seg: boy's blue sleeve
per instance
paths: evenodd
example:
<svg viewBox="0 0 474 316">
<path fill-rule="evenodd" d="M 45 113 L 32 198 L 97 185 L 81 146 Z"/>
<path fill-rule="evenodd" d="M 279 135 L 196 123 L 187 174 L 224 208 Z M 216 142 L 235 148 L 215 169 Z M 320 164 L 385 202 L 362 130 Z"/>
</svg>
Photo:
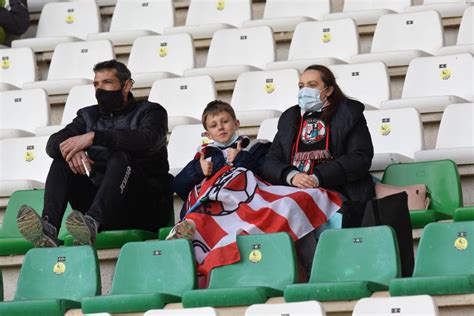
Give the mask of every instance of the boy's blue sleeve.
<svg viewBox="0 0 474 316">
<path fill-rule="evenodd" d="M 257 167 L 257 162 L 251 153 L 248 151 L 241 150 L 235 158 L 233 163 L 234 167 L 240 167 L 245 168 L 252 171 L 253 172 L 255 172 Z"/>
<path fill-rule="evenodd" d="M 192 190 L 194 186 L 201 182 L 205 177 L 202 171 L 199 159 L 194 159 L 188 163 L 178 174 L 174 179 L 173 184 L 173 190 L 182 200 L 186 200 L 190 191 Z"/>
</svg>

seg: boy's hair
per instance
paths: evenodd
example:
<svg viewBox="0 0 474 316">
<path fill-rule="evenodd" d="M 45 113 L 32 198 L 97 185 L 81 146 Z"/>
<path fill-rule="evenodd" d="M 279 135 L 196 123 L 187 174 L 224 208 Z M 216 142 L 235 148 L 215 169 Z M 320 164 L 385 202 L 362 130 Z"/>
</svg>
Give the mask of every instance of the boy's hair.
<svg viewBox="0 0 474 316">
<path fill-rule="evenodd" d="M 115 69 L 120 83 L 123 86 L 127 80 L 131 79 L 131 73 L 130 71 L 125 64 L 114 59 L 106 61 L 100 62 L 95 65 L 93 69 L 94 73 L 104 70 L 106 70 Z"/>
<path fill-rule="evenodd" d="M 236 119 L 235 111 L 229 103 L 219 100 L 215 100 L 208 103 L 202 114 L 202 123 L 203 127 L 207 130 L 206 121 L 209 116 L 213 116 L 223 112 L 225 112 L 229 114 L 233 120 L 237 120 Z"/>
</svg>

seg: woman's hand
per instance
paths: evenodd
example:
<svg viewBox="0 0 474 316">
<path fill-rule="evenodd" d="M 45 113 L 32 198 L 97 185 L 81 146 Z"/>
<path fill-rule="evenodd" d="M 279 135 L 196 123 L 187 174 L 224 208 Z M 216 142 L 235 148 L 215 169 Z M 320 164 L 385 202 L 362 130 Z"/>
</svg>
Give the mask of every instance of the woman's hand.
<svg viewBox="0 0 474 316">
<path fill-rule="evenodd" d="M 304 173 L 298 173 L 292 178 L 291 183 L 294 186 L 302 189 L 315 188 L 319 186 L 319 185 L 313 176 L 308 175 Z"/>
</svg>

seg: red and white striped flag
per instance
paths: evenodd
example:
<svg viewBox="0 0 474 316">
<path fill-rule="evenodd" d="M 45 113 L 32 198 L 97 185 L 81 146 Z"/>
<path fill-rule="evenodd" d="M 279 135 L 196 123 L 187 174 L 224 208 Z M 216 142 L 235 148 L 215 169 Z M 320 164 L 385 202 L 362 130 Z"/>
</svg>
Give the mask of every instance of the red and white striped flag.
<svg viewBox="0 0 474 316">
<path fill-rule="evenodd" d="M 338 193 L 318 188 L 314 189 L 300 189 L 288 186 L 270 185 L 256 177 L 250 170 L 225 166 L 212 177 L 196 187 L 190 192 L 185 206 L 187 210 L 200 201 L 204 201 L 196 210 L 186 215 L 185 219 L 192 220 L 196 227 L 196 232 L 192 241 L 200 273 L 207 275 L 212 269 L 220 266 L 234 263 L 240 261 L 240 256 L 236 242 L 236 236 L 243 234 L 256 234 L 280 232 L 287 232 L 295 242 L 323 224 L 340 209 L 342 202 Z"/>
</svg>

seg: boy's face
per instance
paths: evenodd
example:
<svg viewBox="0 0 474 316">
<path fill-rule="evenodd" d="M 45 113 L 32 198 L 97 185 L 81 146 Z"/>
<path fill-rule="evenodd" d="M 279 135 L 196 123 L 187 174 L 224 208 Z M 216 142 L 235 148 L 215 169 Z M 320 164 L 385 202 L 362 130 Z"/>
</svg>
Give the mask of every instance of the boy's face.
<svg viewBox="0 0 474 316">
<path fill-rule="evenodd" d="M 207 136 L 211 139 L 220 143 L 227 143 L 231 139 L 235 132 L 238 128 L 240 124 L 239 120 L 234 120 L 229 113 L 225 112 L 221 112 L 215 115 L 209 115 L 206 119 L 205 126 L 206 124 Z"/>
</svg>

